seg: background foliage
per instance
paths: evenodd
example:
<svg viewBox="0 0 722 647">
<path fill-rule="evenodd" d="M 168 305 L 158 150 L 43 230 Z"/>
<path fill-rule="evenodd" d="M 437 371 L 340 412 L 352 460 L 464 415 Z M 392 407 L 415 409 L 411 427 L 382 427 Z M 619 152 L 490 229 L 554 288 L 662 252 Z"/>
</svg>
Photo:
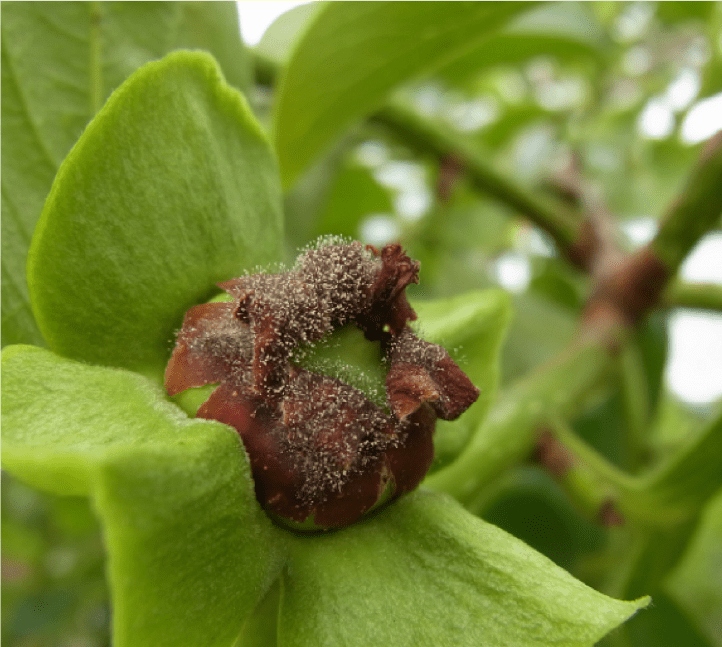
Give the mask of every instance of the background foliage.
<svg viewBox="0 0 722 647">
<path fill-rule="evenodd" d="M 273 135 L 285 188 L 286 248 L 289 253 L 321 234 L 345 234 L 378 244 L 397 237 L 422 265 L 422 282 L 412 298 L 449 297 L 498 284 L 506 263 L 529 267 L 529 284 L 513 289 L 513 321 L 501 354 L 501 389 L 483 437 L 503 444 L 510 428 L 526 425 L 536 433 L 534 403 L 572 392 L 552 435 L 576 456 L 574 467 L 559 475 L 529 434 L 508 450 L 506 463 L 485 463 L 478 490 L 461 501 L 470 511 L 516 535 L 598 590 L 623 599 L 651 593 L 656 604 L 606 639 L 610 644 L 722 646 L 722 499 L 719 492 L 719 406 L 689 407 L 669 393 L 663 381 L 669 315 L 685 303 L 683 285 L 633 331 L 614 361 L 593 351 L 577 364 L 545 369 L 569 349 L 598 275 L 566 259 L 585 217 L 602 223 L 621 252 L 634 246 L 622 233 L 624 224 L 642 216 L 660 219 L 683 189 L 702 147 L 683 142 L 680 127 L 693 99 L 675 107 L 671 132 L 653 139 L 640 132 L 639 119 L 650 99 L 668 96 L 670 86 L 684 74 L 698 82 L 697 100 L 722 91 L 722 12 L 718 3 L 590 3 L 489 5 L 482 3 L 358 3 L 298 8 L 280 18 L 253 52 L 240 43 L 233 3 L 3 3 L 2 7 L 2 111 L 3 343 L 45 344 L 29 305 L 25 274 L 25 251 L 58 167 L 86 125 L 112 92 L 137 67 L 179 47 L 208 49 L 220 63 L 228 82 L 247 92 L 257 116 Z M 3 640 L 11 644 L 107 644 L 109 613 L 97 523 L 84 498 L 45 496 L 3 476 Z M 454 437 L 440 429 L 449 459 L 467 444 L 474 421 L 461 421 Z M 598 514 L 610 496 L 628 523 L 615 526 Z M 473 442 L 468 453 L 470 467 L 490 448 Z M 647 469 L 681 456 L 666 472 L 646 477 Z M 460 337 L 459 358 L 474 351 L 473 343 Z M 713 292 L 707 303 L 720 311 L 722 302 Z M 443 486 L 443 469 L 429 479 Z"/>
</svg>

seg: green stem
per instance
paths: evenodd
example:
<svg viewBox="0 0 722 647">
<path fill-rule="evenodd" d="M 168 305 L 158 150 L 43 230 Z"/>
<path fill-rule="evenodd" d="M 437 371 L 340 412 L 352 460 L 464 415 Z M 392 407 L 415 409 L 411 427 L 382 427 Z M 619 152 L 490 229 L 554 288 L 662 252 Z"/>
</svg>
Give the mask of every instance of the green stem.
<svg viewBox="0 0 722 647">
<path fill-rule="evenodd" d="M 668 287 L 663 296 L 663 303 L 668 307 L 673 307 L 709 310 L 718 312 L 722 311 L 722 285 L 712 284 L 696 284 L 686 283 L 679 280 L 674 280 Z"/>
<path fill-rule="evenodd" d="M 655 256 L 664 262 L 671 274 L 675 272 L 691 250 L 705 233 L 718 225 L 722 207 L 722 130 L 706 142 L 698 163 L 688 180 L 685 189 L 669 210 L 662 222 L 659 231 L 650 245 L 651 249 Z"/>
<path fill-rule="evenodd" d="M 594 473 L 596 480 L 607 483 L 606 489 L 610 489 L 618 495 L 625 490 L 637 487 L 637 479 L 612 464 L 585 442 L 566 424 L 559 419 L 555 419 L 551 424 L 555 436 L 574 456 L 579 462 Z"/>
<path fill-rule="evenodd" d="M 534 447 L 539 426 L 554 418 L 569 416 L 601 382 L 613 366 L 613 362 L 604 342 L 597 338 L 588 337 L 579 340 L 551 363 L 542 367 L 503 393 L 464 451 L 452 464 L 429 477 L 424 483 L 430 487 L 449 493 L 463 503 L 472 501 L 476 494 L 504 470 L 528 456 Z"/>
<path fill-rule="evenodd" d="M 397 100 L 387 105 L 373 116 L 371 120 L 391 128 L 395 135 L 418 150 L 429 152 L 442 159 L 452 157 L 460 161 L 469 177 L 477 189 L 505 203 L 549 233 L 561 250 L 566 253 L 575 245 L 580 233 L 580 223 L 570 214 L 558 206 L 553 206 L 502 175 L 491 164 L 488 157 L 465 138 L 420 115 Z"/>
<path fill-rule="evenodd" d="M 574 499 L 582 502 L 585 509 L 594 510 L 594 506 L 610 498 L 624 517 L 638 525 L 650 528 L 673 528 L 690 522 L 697 517 L 700 509 L 722 485 L 722 413 L 708 422 L 694 437 L 669 460 L 640 475 L 630 475 L 610 463 L 584 442 L 559 418 L 552 419 L 549 424 L 555 437 L 567 454 L 567 468 L 559 479 Z"/>
</svg>

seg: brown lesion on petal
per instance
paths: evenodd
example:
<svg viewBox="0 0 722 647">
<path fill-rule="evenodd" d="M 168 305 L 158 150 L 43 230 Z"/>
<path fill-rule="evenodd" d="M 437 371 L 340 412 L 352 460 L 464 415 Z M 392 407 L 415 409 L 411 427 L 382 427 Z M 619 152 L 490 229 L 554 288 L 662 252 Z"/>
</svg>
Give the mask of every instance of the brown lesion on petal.
<svg viewBox="0 0 722 647">
<path fill-rule="evenodd" d="M 479 393 L 442 347 L 419 340 L 407 324 L 417 318 L 405 295 L 405 287 L 418 281 L 419 263 L 410 259 L 399 245 L 386 245 L 381 251 L 355 243 L 326 245 L 304 251 L 291 270 L 274 274 L 258 274 L 232 279 L 218 285 L 234 298 L 234 302 L 199 305 L 188 311 L 166 372 L 166 388 L 171 395 L 190 387 L 221 383 L 197 412 L 198 417 L 219 420 L 237 429 L 249 456 L 259 502 L 270 512 L 299 523 L 309 519 L 324 527 L 348 526 L 376 504 L 384 492 L 391 492 L 391 499 L 418 486 L 433 461 L 433 433 L 436 417 L 454 419 L 474 401 Z M 300 368 L 290 361 L 300 345 L 317 342 L 348 323 L 356 324 L 368 339 L 380 342 L 388 363 L 386 386 L 388 410 L 375 405 L 365 394 L 339 380 Z"/>
</svg>

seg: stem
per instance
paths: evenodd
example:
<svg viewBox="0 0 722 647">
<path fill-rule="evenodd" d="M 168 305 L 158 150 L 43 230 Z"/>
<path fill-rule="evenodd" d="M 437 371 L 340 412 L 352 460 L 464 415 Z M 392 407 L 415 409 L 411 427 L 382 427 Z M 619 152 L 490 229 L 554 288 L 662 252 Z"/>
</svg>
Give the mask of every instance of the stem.
<svg viewBox="0 0 722 647">
<path fill-rule="evenodd" d="M 722 210 L 722 130 L 706 142 L 698 163 L 689 179 L 683 192 L 669 210 L 661 223 L 659 231 L 650 245 L 651 252 L 666 264 L 671 275 L 675 272 L 691 250 L 706 232 L 717 226 Z"/>
<path fill-rule="evenodd" d="M 561 251 L 569 256 L 573 256 L 573 248 L 577 245 L 580 234 L 580 223 L 569 213 L 558 206 L 553 206 L 497 172 L 491 165 L 487 156 L 464 138 L 419 115 L 408 107 L 397 101 L 387 105 L 373 116 L 372 120 L 388 127 L 405 142 L 417 149 L 429 152 L 441 159 L 452 158 L 459 161 L 477 189 L 498 199 L 513 208 L 543 229 L 552 237 Z"/>
<path fill-rule="evenodd" d="M 673 528 L 690 522 L 698 516 L 700 510 L 722 485 L 722 414 L 707 423 L 694 439 L 669 460 L 640 475 L 630 475 L 610 463 L 582 440 L 558 417 L 548 425 L 557 446 L 551 446 L 549 439 L 545 440 L 546 450 L 542 462 L 554 473 L 574 499 L 583 503 L 583 509 L 594 510 L 596 505 L 609 501 L 628 519 L 648 528 Z"/>
<path fill-rule="evenodd" d="M 722 285 L 714 284 L 696 284 L 686 283 L 679 280 L 674 280 L 668 287 L 663 296 L 663 302 L 665 306 L 674 308 L 676 307 L 685 308 L 710 310 L 719 312 L 722 311 Z"/>
<path fill-rule="evenodd" d="M 552 418 L 569 416 L 608 373 L 613 363 L 604 341 L 596 336 L 578 340 L 552 362 L 540 368 L 502 394 L 463 452 L 452 464 L 429 477 L 424 484 L 448 493 L 464 503 L 470 502 L 479 490 L 510 466 L 522 460 L 531 453 L 534 447 L 538 428 Z"/>
<path fill-rule="evenodd" d="M 583 464 L 596 475 L 597 479 L 605 481 L 614 493 L 619 495 L 622 490 L 637 488 L 637 479 L 617 467 L 611 463 L 579 437 L 567 424 L 558 419 L 552 422 L 552 430 L 557 439 L 571 452 L 578 461 Z"/>
</svg>

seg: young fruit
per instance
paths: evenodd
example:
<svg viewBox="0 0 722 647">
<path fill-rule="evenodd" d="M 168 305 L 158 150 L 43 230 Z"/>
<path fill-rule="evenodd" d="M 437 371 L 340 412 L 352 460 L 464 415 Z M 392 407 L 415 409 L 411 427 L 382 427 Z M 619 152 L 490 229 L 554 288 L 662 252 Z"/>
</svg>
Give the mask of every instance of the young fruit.
<svg viewBox="0 0 722 647">
<path fill-rule="evenodd" d="M 407 323 L 417 318 L 404 293 L 407 284 L 418 282 L 419 264 L 406 255 L 399 244 L 389 244 L 380 251 L 355 243 L 323 244 L 304 251 L 290 272 L 248 275 L 219 284 L 235 301 L 197 305 L 187 312 L 164 378 L 169 395 L 208 384 L 219 384 L 198 410 L 197 416 L 223 422 L 237 429 L 249 456 L 259 502 L 273 517 L 298 528 L 318 530 L 350 525 L 371 509 L 418 486 L 433 460 L 433 434 L 436 418 L 455 419 L 475 401 L 479 392 L 442 347 L 418 339 Z M 363 391 L 337 377 L 323 375 L 304 366 L 303 351 L 351 325 L 359 328 L 368 342 L 378 346 L 385 375 L 385 402 L 372 401 Z"/>
</svg>

